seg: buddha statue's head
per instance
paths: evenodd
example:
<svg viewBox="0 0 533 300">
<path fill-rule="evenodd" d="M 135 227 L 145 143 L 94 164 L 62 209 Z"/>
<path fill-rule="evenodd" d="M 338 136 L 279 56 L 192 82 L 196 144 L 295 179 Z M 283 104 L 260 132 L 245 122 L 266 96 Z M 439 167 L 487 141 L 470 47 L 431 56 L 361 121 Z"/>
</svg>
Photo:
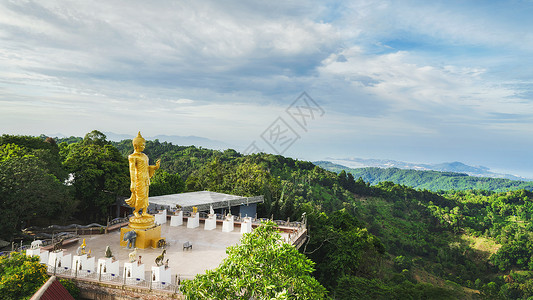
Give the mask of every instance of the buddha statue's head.
<svg viewBox="0 0 533 300">
<path fill-rule="evenodd" d="M 133 139 L 132 144 L 133 142 L 133 146 L 136 152 L 141 152 L 144 150 L 145 144 L 145 140 L 141 135 L 140 131 L 139 131 L 137 136 Z"/>
</svg>

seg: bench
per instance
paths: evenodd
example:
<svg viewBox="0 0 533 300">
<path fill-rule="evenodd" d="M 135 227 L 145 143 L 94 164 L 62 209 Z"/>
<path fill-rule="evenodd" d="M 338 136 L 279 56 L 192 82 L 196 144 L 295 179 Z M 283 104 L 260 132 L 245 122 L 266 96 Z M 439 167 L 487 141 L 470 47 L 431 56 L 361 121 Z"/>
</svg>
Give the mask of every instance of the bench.
<svg viewBox="0 0 533 300">
<path fill-rule="evenodd" d="M 190 241 L 185 241 L 187 242 L 183 243 L 183 250 L 187 249 L 191 249 L 192 251 L 192 243 L 188 242 Z"/>
</svg>

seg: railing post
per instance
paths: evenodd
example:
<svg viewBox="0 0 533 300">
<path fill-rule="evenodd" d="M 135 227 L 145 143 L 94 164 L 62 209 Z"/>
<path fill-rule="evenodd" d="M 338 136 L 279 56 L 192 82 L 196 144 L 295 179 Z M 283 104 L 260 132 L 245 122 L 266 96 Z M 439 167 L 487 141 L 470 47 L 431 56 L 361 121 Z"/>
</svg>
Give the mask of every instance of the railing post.
<svg viewBox="0 0 533 300">
<path fill-rule="evenodd" d="M 56 273 L 57 262 L 57 258 L 56 256 L 54 263 L 54 272 L 53 274 L 55 277 Z"/>
<path fill-rule="evenodd" d="M 77 278 L 78 266 L 79 260 L 76 260 L 75 274 L 75 278 Z"/>
<path fill-rule="evenodd" d="M 123 276 L 124 280 L 123 278 L 123 289 L 125 288 L 126 278 L 127 273 L 125 272 L 127 271 L 126 267 L 124 267 L 124 271 Z"/>
<path fill-rule="evenodd" d="M 150 274 L 150 279 L 149 290 L 152 291 L 152 281 L 154 274 L 153 270 Z"/>
<path fill-rule="evenodd" d="M 175 285 L 176 285 L 175 289 L 174 294 L 177 294 L 178 286 L 179 288 L 179 283 L 180 283 L 178 279 L 178 274 L 175 275 L 176 279 Z"/>
<path fill-rule="evenodd" d="M 99 264 L 99 282 L 101 282 L 102 270 L 102 264 Z"/>
</svg>

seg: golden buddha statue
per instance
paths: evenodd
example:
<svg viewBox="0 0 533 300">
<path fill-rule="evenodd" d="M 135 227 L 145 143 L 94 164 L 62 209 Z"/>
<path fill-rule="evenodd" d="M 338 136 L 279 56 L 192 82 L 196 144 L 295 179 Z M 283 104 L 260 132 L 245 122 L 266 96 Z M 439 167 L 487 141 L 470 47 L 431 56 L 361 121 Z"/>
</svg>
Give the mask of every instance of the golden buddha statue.
<svg viewBox="0 0 533 300">
<path fill-rule="evenodd" d="M 139 131 L 138 136 L 133 139 L 134 153 L 128 156 L 130 173 L 131 185 L 130 183 L 131 197 L 125 201 L 130 206 L 134 208 L 134 216 L 130 218 L 130 227 L 135 228 L 149 228 L 154 226 L 154 216 L 148 214 L 147 210 L 149 203 L 148 199 L 150 179 L 154 174 L 156 170 L 160 168 L 160 160 L 157 161 L 155 166 L 150 166 L 148 158 L 146 154 L 142 153 L 145 147 L 145 140 Z"/>
</svg>

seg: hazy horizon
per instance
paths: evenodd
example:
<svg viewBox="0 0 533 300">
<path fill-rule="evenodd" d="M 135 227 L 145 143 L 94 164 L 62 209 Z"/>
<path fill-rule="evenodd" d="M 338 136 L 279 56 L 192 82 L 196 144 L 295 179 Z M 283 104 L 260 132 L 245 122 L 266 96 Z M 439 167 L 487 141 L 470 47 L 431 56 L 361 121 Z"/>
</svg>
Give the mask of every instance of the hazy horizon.
<svg viewBox="0 0 533 300">
<path fill-rule="evenodd" d="M 387 157 L 358 157 L 354 156 L 336 157 L 324 156 L 326 157 L 313 158 L 293 157 L 291 158 L 313 162 L 316 161 L 330 161 L 336 163 L 339 163 L 336 161 L 357 159 L 370 160 L 391 160 L 397 162 L 424 165 L 434 165 L 444 163 L 450 163 L 459 162 L 474 167 L 482 167 L 493 173 L 512 175 L 519 177 L 522 177 L 527 180 L 533 180 L 529 175 L 514 173 L 510 170 L 506 169 L 497 169 L 482 165 L 474 165 L 464 162 L 455 160 L 449 161 L 434 161 L 430 162 L 424 161 L 409 161 L 386 158 Z M 165 135 L 169 138 L 159 135 L 154 136 L 143 136 L 149 140 L 155 140 L 156 138 L 161 142 L 169 142 L 175 145 L 186 146 L 191 145 L 210 149 L 221 150 L 232 149 L 244 154 L 241 148 L 244 148 L 228 144 L 222 141 L 214 140 L 203 137 L 195 136 L 187 136 Z M 127 139 L 132 139 L 136 135 L 121 133 L 107 132 L 103 132 L 106 136 L 107 140 L 118 142 Z M 57 138 L 65 138 L 73 136 L 61 133 L 55 133 L 51 134 L 41 133 L 47 136 Z M 350 164 L 340 164 L 350 168 L 358 168 Z M 83 138 L 84 135 L 76 136 L 75 137 Z M 180 143 L 176 142 L 176 140 L 185 141 Z M 30 136 L 40 136 L 40 134 Z M 272 153 L 272 152 L 265 151 L 265 152 Z"/>
</svg>

